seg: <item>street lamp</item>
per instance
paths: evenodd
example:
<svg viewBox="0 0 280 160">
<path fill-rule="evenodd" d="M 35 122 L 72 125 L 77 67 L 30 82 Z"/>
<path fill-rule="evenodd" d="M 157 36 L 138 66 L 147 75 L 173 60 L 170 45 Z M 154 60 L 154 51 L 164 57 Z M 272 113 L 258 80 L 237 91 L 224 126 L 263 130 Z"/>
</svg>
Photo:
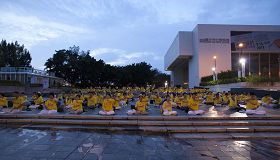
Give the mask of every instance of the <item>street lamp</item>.
<svg viewBox="0 0 280 160">
<path fill-rule="evenodd" d="M 168 82 L 166 80 L 164 84 L 165 86 L 166 89 L 168 85 Z"/>
<path fill-rule="evenodd" d="M 213 81 L 216 81 L 216 73 L 215 72 L 216 68 L 214 67 L 212 67 L 213 75 Z"/>
<path fill-rule="evenodd" d="M 241 65 L 241 77 L 245 77 L 245 67 L 246 59 L 245 58 L 241 58 L 240 57 L 239 62 Z"/>
<path fill-rule="evenodd" d="M 214 62 L 214 66 L 216 69 L 216 61 L 217 57 L 215 56 L 213 56 Z"/>
<path fill-rule="evenodd" d="M 216 80 L 218 80 L 217 73 L 216 75 L 217 63 L 216 65 L 217 56 L 213 56 L 214 62 L 214 69 L 213 73 L 214 71 L 215 79 Z M 212 69 L 213 70 L 213 67 Z"/>
<path fill-rule="evenodd" d="M 240 42 L 238 45 L 239 50 L 240 48 L 239 59 L 241 59 L 242 53 L 243 50 L 242 50 L 244 47 L 244 43 Z M 240 68 L 240 65 L 238 68 L 238 76 L 239 78 L 242 77 L 242 73 L 240 72 L 242 72 Z M 240 61 L 239 60 L 239 62 L 240 62 Z"/>
</svg>

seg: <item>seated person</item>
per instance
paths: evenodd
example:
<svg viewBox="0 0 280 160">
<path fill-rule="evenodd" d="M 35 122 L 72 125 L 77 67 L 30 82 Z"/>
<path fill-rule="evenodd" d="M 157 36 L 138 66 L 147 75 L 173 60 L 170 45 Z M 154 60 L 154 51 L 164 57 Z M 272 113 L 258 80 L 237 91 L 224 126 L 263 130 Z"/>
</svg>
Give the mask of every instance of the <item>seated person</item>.
<svg viewBox="0 0 280 160">
<path fill-rule="evenodd" d="M 12 108 L 8 108 L 4 110 L 3 111 L 7 113 L 20 113 L 23 109 L 25 101 L 24 97 L 22 96 L 21 95 L 19 92 L 14 92 L 14 97 L 12 101 L 12 105 L 13 104 Z"/>
<path fill-rule="evenodd" d="M 118 93 L 119 105 L 121 107 L 125 107 L 127 105 L 127 101 L 125 93 Z"/>
<path fill-rule="evenodd" d="M 266 113 L 265 111 L 260 109 L 259 107 L 260 105 L 257 99 L 257 98 L 254 93 L 250 93 L 250 97 L 247 99 L 246 104 L 246 114 L 261 114 L 261 115 Z"/>
<path fill-rule="evenodd" d="M 229 94 L 227 93 L 223 93 L 222 96 L 222 105 L 228 105 L 229 103 Z"/>
<path fill-rule="evenodd" d="M 217 107 L 221 107 L 222 105 L 222 99 L 219 93 L 216 93 L 215 97 L 214 98 L 214 106 Z"/>
<path fill-rule="evenodd" d="M 239 104 L 237 102 L 237 96 L 236 95 L 232 95 L 228 97 L 229 101 L 229 102 L 228 106 L 230 110 L 236 111 L 242 113 L 243 113 L 247 110 L 243 107 L 239 106 Z"/>
<path fill-rule="evenodd" d="M 23 109 L 25 109 L 29 107 L 30 105 L 30 103 L 27 99 L 27 97 L 24 92 L 21 92 L 20 94 L 20 98 L 21 96 L 24 102 L 23 105 Z"/>
<path fill-rule="evenodd" d="M 181 100 L 181 104 L 180 109 L 185 111 L 188 112 L 189 108 L 188 109 L 189 103 L 188 105 L 190 98 L 190 96 L 186 93 L 184 93 L 180 100 Z"/>
<path fill-rule="evenodd" d="M 133 109 L 128 111 L 127 113 L 128 115 L 139 114 L 148 114 L 146 110 L 147 102 L 144 98 L 142 94 L 141 96 L 140 94 L 139 99 L 136 103 L 135 106 L 135 110 L 133 107 Z"/>
<path fill-rule="evenodd" d="M 113 109 L 114 101 L 115 100 L 111 98 L 110 94 L 106 94 L 105 98 L 103 100 L 102 106 L 102 110 L 98 112 L 100 113 L 98 114 L 105 115 L 114 115 L 115 113 Z"/>
<path fill-rule="evenodd" d="M 2 108 L 7 108 L 8 107 L 8 103 L 7 99 L 2 92 L 1 94 L 0 92 L 0 110 L 4 109 Z"/>
<path fill-rule="evenodd" d="M 81 96 L 80 95 L 76 95 L 74 101 L 71 103 L 72 104 L 66 107 L 67 108 L 69 113 L 76 114 L 81 114 L 83 112 L 83 108 L 82 103 L 83 105 L 83 100 L 81 100 Z"/>
<path fill-rule="evenodd" d="M 199 101 L 200 101 L 197 95 L 196 94 L 192 94 L 189 99 L 188 106 L 189 109 L 188 114 L 193 115 L 199 115 L 204 113 L 204 112 L 203 110 L 199 110 Z"/>
<path fill-rule="evenodd" d="M 276 101 L 268 94 L 267 94 L 260 100 L 262 101 L 262 105 L 265 107 L 275 107 L 278 105 L 276 103 L 278 102 Z"/>
<path fill-rule="evenodd" d="M 158 94 L 155 99 L 155 104 L 156 106 L 160 106 L 162 102 L 162 99 Z"/>
<path fill-rule="evenodd" d="M 177 112 L 176 111 L 172 111 L 172 102 L 169 95 L 168 96 L 167 94 L 166 99 L 162 106 L 162 114 L 165 116 L 173 115 L 177 115 Z"/>
<path fill-rule="evenodd" d="M 33 102 L 34 104 L 29 106 L 29 108 L 34 109 L 39 107 L 40 105 L 41 107 L 42 108 L 44 101 L 40 93 L 39 92 L 34 95 L 36 96 L 32 96 Z"/>
<path fill-rule="evenodd" d="M 97 104 L 98 98 L 96 94 L 94 93 L 90 93 L 90 95 L 87 102 L 87 107 L 94 109 L 95 109 L 95 108 Z"/>
<path fill-rule="evenodd" d="M 203 102 L 207 105 L 214 105 L 214 96 L 212 92 L 210 92 L 206 95 L 205 102 Z"/>
<path fill-rule="evenodd" d="M 57 105 L 57 101 L 55 97 L 54 93 L 50 93 L 49 96 L 48 100 L 45 101 L 44 108 L 39 114 L 53 114 L 57 113 L 57 107 L 58 109 Z"/>
<path fill-rule="evenodd" d="M 114 109 L 118 110 L 122 108 L 121 107 L 119 103 L 120 101 L 119 97 L 116 95 L 114 95 L 113 100 L 114 100 L 114 104 L 113 105 Z"/>
</svg>

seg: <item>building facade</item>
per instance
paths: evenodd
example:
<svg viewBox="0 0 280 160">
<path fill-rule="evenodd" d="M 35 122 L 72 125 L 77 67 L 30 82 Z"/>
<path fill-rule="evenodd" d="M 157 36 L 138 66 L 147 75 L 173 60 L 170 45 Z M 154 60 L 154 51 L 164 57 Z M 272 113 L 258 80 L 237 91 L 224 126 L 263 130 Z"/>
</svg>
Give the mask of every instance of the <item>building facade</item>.
<svg viewBox="0 0 280 160">
<path fill-rule="evenodd" d="M 167 52 L 164 58 L 164 66 L 166 71 L 171 71 L 171 85 L 173 86 L 186 84 L 190 87 L 199 86 L 201 77 L 212 75 L 213 73 L 219 73 L 222 71 L 233 70 L 241 72 L 241 67 L 240 60 L 243 59 L 245 76 L 254 74 L 257 75 L 273 77 L 280 77 L 280 26 L 276 25 L 227 25 L 205 24 L 199 24 L 191 31 L 179 31 L 173 42 Z"/>
<path fill-rule="evenodd" d="M 45 89 L 45 88 L 49 88 L 49 87 L 61 85 L 63 82 L 63 80 L 61 78 L 55 77 L 54 73 L 47 73 L 46 71 L 35 69 L 28 67 L 1 67 L 0 70 L 0 80 L 9 81 L 17 81 L 21 83 L 22 84 L 32 86 L 40 86 Z"/>
</svg>

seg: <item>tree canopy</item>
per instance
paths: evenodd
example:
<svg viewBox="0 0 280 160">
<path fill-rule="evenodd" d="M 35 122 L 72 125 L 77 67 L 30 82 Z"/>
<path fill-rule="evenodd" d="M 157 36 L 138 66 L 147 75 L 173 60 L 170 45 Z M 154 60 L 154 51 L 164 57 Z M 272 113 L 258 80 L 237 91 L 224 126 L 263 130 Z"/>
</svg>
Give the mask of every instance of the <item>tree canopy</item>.
<svg viewBox="0 0 280 160">
<path fill-rule="evenodd" d="M 56 74 L 56 76 L 63 78 L 67 81 L 76 86 L 82 87 L 97 86 L 143 86 L 150 85 L 163 86 L 164 82 L 169 80 L 169 75 L 162 73 L 155 69 L 153 69 L 151 65 L 146 63 L 147 62 L 135 63 L 124 66 L 114 66 L 107 64 L 102 60 L 97 60 L 90 55 L 90 51 L 80 51 L 79 46 L 74 46 L 67 49 L 63 49 L 56 51 L 52 58 L 49 58 L 45 64 L 47 70 Z"/>
<path fill-rule="evenodd" d="M 17 67 L 30 67 L 31 59 L 32 61 L 31 56 L 29 52 L 24 46 L 25 45 L 19 45 L 17 41 L 15 42 L 7 43 L 6 40 L 2 40 L 0 44 L 0 67 L 10 66 Z"/>
</svg>

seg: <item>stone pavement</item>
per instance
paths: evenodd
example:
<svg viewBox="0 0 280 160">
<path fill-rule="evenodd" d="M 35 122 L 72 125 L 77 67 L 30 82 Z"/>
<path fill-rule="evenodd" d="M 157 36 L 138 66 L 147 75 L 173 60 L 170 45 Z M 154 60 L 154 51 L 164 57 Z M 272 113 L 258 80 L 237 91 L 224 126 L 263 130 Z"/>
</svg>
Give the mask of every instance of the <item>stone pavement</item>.
<svg viewBox="0 0 280 160">
<path fill-rule="evenodd" d="M 1 127 L 0 132 L 0 150 L 1 148 L 0 157 L 1 160 L 45 160 L 50 159 L 55 160 L 70 159 L 77 160 L 81 159 L 86 160 L 159 160 L 168 160 L 202 160 L 200 159 L 207 160 L 246 160 L 255 159 L 262 160 L 266 159 L 277 160 L 280 156 L 280 140 L 252 140 L 248 141 L 232 140 L 190 140 L 176 139 L 165 136 L 130 134 L 93 133 L 83 132 L 49 131 L 43 131 L 23 129 L 16 129 Z"/>
</svg>

